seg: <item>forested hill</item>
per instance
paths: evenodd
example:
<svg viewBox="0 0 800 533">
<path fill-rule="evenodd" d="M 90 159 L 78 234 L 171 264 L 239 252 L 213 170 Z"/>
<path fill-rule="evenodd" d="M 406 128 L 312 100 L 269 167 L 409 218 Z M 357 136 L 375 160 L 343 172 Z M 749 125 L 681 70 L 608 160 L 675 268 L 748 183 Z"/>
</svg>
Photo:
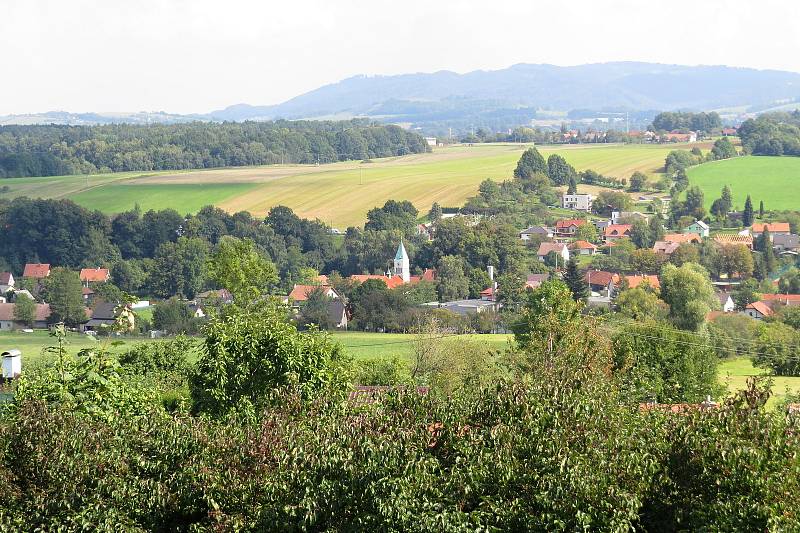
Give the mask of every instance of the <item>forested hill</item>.
<svg viewBox="0 0 800 533">
<path fill-rule="evenodd" d="M 288 163 L 325 163 L 347 160 L 358 160 L 425 152 L 429 149 L 424 139 L 419 135 L 396 126 L 378 124 L 364 120 L 346 121 L 293 121 L 221 123 L 194 122 L 185 124 L 157 125 L 152 126 L 124 124 L 96 126 L 0 126 L 0 177 L 44 176 L 101 172 L 168 170 Z"/>
</svg>

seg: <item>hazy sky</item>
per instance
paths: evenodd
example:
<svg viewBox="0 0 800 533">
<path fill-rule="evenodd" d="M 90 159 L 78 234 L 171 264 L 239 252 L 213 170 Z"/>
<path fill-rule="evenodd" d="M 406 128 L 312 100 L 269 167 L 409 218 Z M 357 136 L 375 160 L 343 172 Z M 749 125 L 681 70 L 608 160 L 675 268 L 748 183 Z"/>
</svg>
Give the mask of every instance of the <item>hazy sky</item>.
<svg viewBox="0 0 800 533">
<path fill-rule="evenodd" d="M 451 70 L 500 69 L 520 62 L 565 65 L 622 60 L 635 60 L 684 64 L 719 64 L 800 71 L 800 2 L 793 0 L 629 0 L 429 1 L 335 0 L 243 1 L 229 0 L 0 0 L 0 114 L 55 110 L 205 112 L 237 103 L 275 104 L 301 93 L 356 74 L 389 74 Z"/>
</svg>

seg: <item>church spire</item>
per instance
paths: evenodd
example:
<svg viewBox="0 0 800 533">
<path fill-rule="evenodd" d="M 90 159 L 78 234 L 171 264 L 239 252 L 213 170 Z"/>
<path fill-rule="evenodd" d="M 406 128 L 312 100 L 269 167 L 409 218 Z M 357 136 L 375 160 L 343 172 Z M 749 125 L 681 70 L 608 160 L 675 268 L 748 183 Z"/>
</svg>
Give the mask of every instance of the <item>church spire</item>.
<svg viewBox="0 0 800 533">
<path fill-rule="evenodd" d="M 394 260 L 394 266 L 393 271 L 394 275 L 401 277 L 404 283 L 410 282 L 410 264 L 407 252 L 402 239 L 396 253 Z"/>
</svg>

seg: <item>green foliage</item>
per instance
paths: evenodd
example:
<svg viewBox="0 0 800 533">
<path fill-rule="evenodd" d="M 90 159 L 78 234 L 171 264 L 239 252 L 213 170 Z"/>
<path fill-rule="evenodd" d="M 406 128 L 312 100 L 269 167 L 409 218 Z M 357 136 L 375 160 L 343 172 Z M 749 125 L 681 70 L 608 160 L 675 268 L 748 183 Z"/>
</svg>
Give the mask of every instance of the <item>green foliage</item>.
<svg viewBox="0 0 800 533">
<path fill-rule="evenodd" d="M 536 148 L 532 147 L 526 150 L 520 158 L 513 174 L 515 178 L 522 180 L 530 179 L 537 173 L 547 176 L 548 170 L 548 166 L 543 157 Z"/>
<path fill-rule="evenodd" d="M 741 311 L 749 304 L 760 300 L 759 290 L 759 286 L 757 281 L 753 279 L 748 279 L 741 283 L 731 294 L 731 296 L 736 306 L 736 309 Z"/>
<path fill-rule="evenodd" d="M 390 231 L 394 230 L 399 231 L 404 235 L 409 236 L 416 233 L 415 229 L 417 224 L 418 211 L 410 201 L 403 201 L 387 200 L 383 207 L 371 209 L 367 214 L 367 221 L 364 227 L 365 230 L 382 231 Z"/>
<path fill-rule="evenodd" d="M 629 191 L 634 192 L 638 192 L 643 190 L 647 183 L 647 176 L 641 172 L 637 171 L 632 174 L 629 180 Z"/>
<path fill-rule="evenodd" d="M 653 400 L 664 403 L 692 402 L 699 403 L 708 395 L 715 397 L 722 392 L 717 381 L 717 357 L 713 348 L 707 346 L 694 335 L 674 329 L 664 324 L 651 322 L 626 326 L 620 329 L 612 338 L 614 357 L 614 369 L 621 379 L 623 389 L 629 392 L 631 399 L 641 401 Z"/>
<path fill-rule="evenodd" d="M 737 132 L 741 139 L 745 151 L 757 155 L 771 155 L 776 156 L 787 155 L 796 156 L 800 155 L 800 112 L 796 110 L 789 113 L 769 113 L 763 114 L 754 119 L 748 119 L 740 126 Z"/>
<path fill-rule="evenodd" d="M 652 127 L 658 131 L 686 130 L 703 131 L 708 132 L 713 129 L 720 128 L 722 124 L 719 114 L 715 112 L 706 113 L 706 112 L 695 113 L 689 112 L 660 112 L 653 120 Z"/>
<path fill-rule="evenodd" d="M 760 323 L 756 332 L 752 358 L 754 366 L 771 369 L 774 374 L 780 376 L 800 376 L 800 333 L 790 326 L 780 322 L 773 323 Z"/>
<path fill-rule="evenodd" d="M 697 330 L 702 326 L 709 311 L 719 308 L 719 302 L 715 294 L 706 270 L 696 263 L 686 263 L 679 267 L 669 264 L 665 265 L 662 270 L 660 279 L 661 289 L 661 297 L 670 307 L 669 317 L 678 328 L 689 330 Z"/>
<path fill-rule="evenodd" d="M 577 259 L 573 257 L 567 262 L 563 279 L 572 294 L 573 299 L 577 301 L 584 301 L 589 295 L 589 287 L 584 278 L 584 272 L 578 268 Z"/>
<path fill-rule="evenodd" d="M 592 205 L 592 211 L 596 214 L 604 216 L 610 216 L 613 211 L 628 211 L 632 206 L 632 201 L 629 195 L 623 192 L 611 191 L 601 191 L 597 196 Z"/>
<path fill-rule="evenodd" d="M 669 310 L 668 306 L 661 300 L 657 296 L 647 285 L 634 288 L 622 290 L 616 297 L 614 301 L 617 312 L 623 316 L 638 322 L 649 320 L 666 320 Z"/>
<path fill-rule="evenodd" d="M 445 302 L 462 299 L 469 295 L 469 281 L 464 272 L 464 262 L 460 257 L 454 256 L 443 256 L 439 262 L 437 270 L 438 291 L 439 301 Z"/>
<path fill-rule="evenodd" d="M 269 307 L 259 314 L 234 308 L 228 310 L 223 317 L 213 318 L 205 328 L 205 341 L 190 388 L 195 410 L 210 414 L 219 414 L 237 410 L 256 412 L 270 403 L 276 390 L 283 387 L 295 387 L 304 399 L 310 400 L 318 396 L 341 397 L 349 381 L 349 360 L 343 353 L 340 346 L 323 333 L 315 331 L 301 333 L 286 319 L 284 310 Z"/>
<path fill-rule="evenodd" d="M 738 156 L 736 150 L 733 144 L 728 137 L 722 137 L 714 142 L 714 144 L 711 150 L 711 157 L 715 160 L 727 159 Z"/>
<path fill-rule="evenodd" d="M 191 298 L 204 287 L 206 265 L 209 252 L 209 246 L 208 242 L 199 238 L 180 237 L 176 242 L 166 242 L 160 245 L 156 251 L 150 275 L 151 290 L 157 295 L 166 298 L 177 296 Z"/>
<path fill-rule="evenodd" d="M 27 327 L 31 327 L 36 317 L 36 302 L 25 294 L 19 294 L 14 301 L 14 320 L 20 322 Z"/>
<path fill-rule="evenodd" d="M 54 268 L 46 279 L 44 292 L 46 301 L 50 303 L 51 314 L 49 320 L 54 323 L 63 322 L 71 327 L 75 327 L 87 319 L 82 294 L 82 284 L 78 273 L 64 268 Z"/>
<path fill-rule="evenodd" d="M 153 313 L 153 329 L 160 330 L 173 334 L 193 334 L 198 332 L 203 319 L 195 318 L 188 306 L 187 303 L 176 298 L 172 298 L 158 303 L 154 306 Z"/>
<path fill-rule="evenodd" d="M 743 226 L 748 227 L 752 225 L 754 220 L 754 214 L 752 202 L 750 195 L 748 194 L 744 205 L 744 209 L 742 213 L 742 222 Z"/>
<path fill-rule="evenodd" d="M 141 343 L 119 356 L 118 360 L 122 371 L 127 375 L 134 376 L 169 387 L 177 387 L 186 385 L 193 369 L 190 358 L 197 350 L 197 344 L 195 340 L 183 336 L 179 336 L 174 339 L 149 343 Z"/>
<path fill-rule="evenodd" d="M 385 386 L 410 385 L 412 381 L 407 364 L 403 361 L 396 357 L 390 359 L 384 358 L 362 360 L 357 362 L 355 366 L 354 379 L 355 384 L 367 386 Z"/>
<path fill-rule="evenodd" d="M 249 239 L 242 239 L 226 236 L 220 240 L 215 250 L 209 258 L 206 267 L 206 276 L 219 287 L 229 290 L 236 301 L 243 305 L 249 304 L 268 292 L 279 280 L 277 271 L 273 263 L 255 248 L 254 242 Z"/>
<path fill-rule="evenodd" d="M 575 182 L 577 174 L 574 168 L 566 162 L 566 160 L 561 156 L 557 154 L 551 154 L 547 160 L 547 174 L 553 184 L 557 186 L 569 185 Z"/>
</svg>

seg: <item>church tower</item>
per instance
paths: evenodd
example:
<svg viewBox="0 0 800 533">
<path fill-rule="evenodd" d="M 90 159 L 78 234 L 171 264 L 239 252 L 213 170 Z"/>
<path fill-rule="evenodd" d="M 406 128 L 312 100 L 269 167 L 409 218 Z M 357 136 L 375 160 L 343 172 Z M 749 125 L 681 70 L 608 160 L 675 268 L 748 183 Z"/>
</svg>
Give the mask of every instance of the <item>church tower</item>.
<svg viewBox="0 0 800 533">
<path fill-rule="evenodd" d="M 410 280 L 410 264 L 408 256 L 402 240 L 401 241 L 394 259 L 394 263 L 393 274 L 400 277 L 404 283 L 408 283 Z"/>
</svg>

